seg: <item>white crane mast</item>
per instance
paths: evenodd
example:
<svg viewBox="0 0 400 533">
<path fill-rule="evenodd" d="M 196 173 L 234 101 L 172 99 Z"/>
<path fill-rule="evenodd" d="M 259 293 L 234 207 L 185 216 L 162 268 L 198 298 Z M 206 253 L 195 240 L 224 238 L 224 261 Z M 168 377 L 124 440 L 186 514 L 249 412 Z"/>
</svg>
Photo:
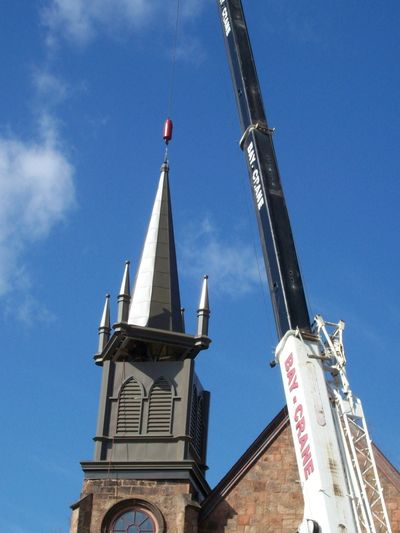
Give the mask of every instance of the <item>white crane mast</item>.
<svg viewBox="0 0 400 533">
<path fill-rule="evenodd" d="M 391 533 L 391 529 L 361 403 L 351 392 L 345 369 L 346 361 L 343 342 L 344 322 L 335 324 L 324 321 L 321 316 L 316 316 L 313 334 L 301 334 L 299 330 L 288 330 L 276 348 L 276 360 L 280 365 L 305 505 L 303 522 L 299 527 L 300 533 L 318 532 L 327 533 Z"/>
</svg>

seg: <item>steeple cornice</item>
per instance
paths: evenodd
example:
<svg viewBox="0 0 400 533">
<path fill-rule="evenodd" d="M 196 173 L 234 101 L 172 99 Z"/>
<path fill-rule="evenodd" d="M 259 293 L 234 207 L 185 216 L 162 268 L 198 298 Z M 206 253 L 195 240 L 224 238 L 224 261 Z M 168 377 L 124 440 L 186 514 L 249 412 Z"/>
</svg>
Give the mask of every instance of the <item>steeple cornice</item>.
<svg viewBox="0 0 400 533">
<path fill-rule="evenodd" d="M 131 325 L 124 323 L 114 324 L 115 331 L 100 357 L 96 359 L 97 364 L 103 364 L 104 361 L 111 360 L 115 361 L 127 358 L 134 361 L 159 361 L 193 359 L 197 356 L 199 352 L 209 347 L 211 340 L 206 334 L 190 335 L 184 333 L 139 326 Z"/>
</svg>

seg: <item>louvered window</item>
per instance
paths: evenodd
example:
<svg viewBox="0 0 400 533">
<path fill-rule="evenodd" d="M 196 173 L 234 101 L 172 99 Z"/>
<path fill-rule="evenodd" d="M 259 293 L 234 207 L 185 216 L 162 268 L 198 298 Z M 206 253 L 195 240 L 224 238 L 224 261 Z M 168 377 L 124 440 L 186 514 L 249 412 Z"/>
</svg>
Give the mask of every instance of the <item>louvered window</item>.
<svg viewBox="0 0 400 533">
<path fill-rule="evenodd" d="M 142 407 L 142 390 L 140 384 L 135 379 L 131 378 L 123 385 L 120 393 L 118 406 L 117 427 L 117 434 L 126 433 L 139 433 L 140 431 Z"/>
<path fill-rule="evenodd" d="M 197 453 L 199 457 L 202 457 L 203 448 L 204 432 L 204 412 L 203 399 L 201 395 L 198 395 L 196 387 L 194 387 L 192 394 L 191 412 L 190 425 L 190 435 L 192 439 L 192 444 Z"/>
<path fill-rule="evenodd" d="M 200 458 L 202 455 L 203 442 L 204 434 L 204 417 L 203 400 L 200 396 L 198 399 L 197 406 L 196 429 L 194 440 L 194 446 Z"/>
<path fill-rule="evenodd" d="M 200 458 L 203 452 L 204 428 L 204 414 L 203 399 L 201 396 L 197 398 L 197 406 L 196 427 L 196 431 L 193 438 L 193 445 Z"/>
<path fill-rule="evenodd" d="M 155 432 L 160 433 L 171 433 L 172 402 L 172 392 L 170 383 L 165 379 L 161 377 L 153 386 L 150 393 L 149 400 L 148 423 L 147 429 L 149 433 Z"/>
<path fill-rule="evenodd" d="M 196 431 L 197 417 L 197 391 L 196 387 L 193 388 L 192 397 L 191 409 L 190 428 L 190 435 L 192 439 L 193 444 L 195 440 Z"/>
</svg>

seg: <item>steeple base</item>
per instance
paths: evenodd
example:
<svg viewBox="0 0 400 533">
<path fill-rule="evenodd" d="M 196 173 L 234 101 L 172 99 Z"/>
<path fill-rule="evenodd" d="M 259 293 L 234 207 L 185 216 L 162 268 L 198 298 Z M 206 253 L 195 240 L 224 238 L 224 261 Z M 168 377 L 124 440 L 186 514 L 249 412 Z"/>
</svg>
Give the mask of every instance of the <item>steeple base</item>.
<svg viewBox="0 0 400 533">
<path fill-rule="evenodd" d="M 104 477 L 85 479 L 80 500 L 72 506 L 72 516 L 70 533 L 108 533 L 116 517 L 120 516 L 124 509 L 135 508 L 143 510 L 157 525 L 156 532 L 161 533 L 171 532 L 178 533 L 198 533 L 198 515 L 200 507 L 198 499 L 198 493 L 189 479 L 166 479 L 164 474 L 164 480 L 138 479 L 128 477 L 120 472 L 116 478 L 114 471 L 111 476 L 107 476 L 107 472 L 101 472 Z M 100 470 L 96 473 L 100 476 Z"/>
<path fill-rule="evenodd" d="M 200 502 L 209 494 L 210 488 L 203 474 L 198 465 L 195 461 L 180 461 L 143 463 L 94 461 L 80 462 L 85 475 L 85 480 L 92 480 L 109 479 L 118 480 L 122 479 L 127 480 L 185 481 L 190 483 L 197 500 Z"/>
</svg>

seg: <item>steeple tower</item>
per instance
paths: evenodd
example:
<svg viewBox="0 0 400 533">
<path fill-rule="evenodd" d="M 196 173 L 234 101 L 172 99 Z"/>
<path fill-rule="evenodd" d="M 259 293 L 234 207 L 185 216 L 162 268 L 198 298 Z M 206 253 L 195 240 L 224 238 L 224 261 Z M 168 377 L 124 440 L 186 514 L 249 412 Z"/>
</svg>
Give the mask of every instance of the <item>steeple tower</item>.
<svg viewBox="0 0 400 533">
<path fill-rule="evenodd" d="M 99 348 L 94 359 L 103 372 L 96 434 L 94 460 L 81 462 L 85 476 L 83 497 L 73 508 L 76 521 L 94 520 L 88 528 L 74 528 L 70 532 L 83 533 L 111 531 L 114 509 L 117 517 L 121 498 L 132 504 L 132 494 L 140 503 L 140 509 L 159 525 L 150 531 L 165 531 L 161 527 L 163 508 L 161 493 L 169 482 L 177 498 L 175 512 L 181 506 L 181 517 L 206 497 L 210 489 L 205 479 L 209 394 L 203 388 L 194 370 L 194 361 L 199 352 L 209 347 L 208 326 L 209 314 L 207 280 L 203 280 L 202 295 L 198 310 L 199 322 L 196 334 L 185 334 L 180 298 L 170 194 L 168 180 L 169 168 L 166 160 L 162 166 L 157 192 L 131 296 L 130 297 L 129 262 L 126 263 L 118 299 L 117 322 L 110 328 L 109 298 L 107 297 L 99 330 Z M 168 531 L 193 531 L 178 528 L 175 522 L 169 524 Z M 153 505 L 148 500 L 147 486 L 151 487 Z M 157 508 L 153 506 L 155 498 L 160 504 Z M 181 487 L 179 498 L 176 487 Z"/>
</svg>

